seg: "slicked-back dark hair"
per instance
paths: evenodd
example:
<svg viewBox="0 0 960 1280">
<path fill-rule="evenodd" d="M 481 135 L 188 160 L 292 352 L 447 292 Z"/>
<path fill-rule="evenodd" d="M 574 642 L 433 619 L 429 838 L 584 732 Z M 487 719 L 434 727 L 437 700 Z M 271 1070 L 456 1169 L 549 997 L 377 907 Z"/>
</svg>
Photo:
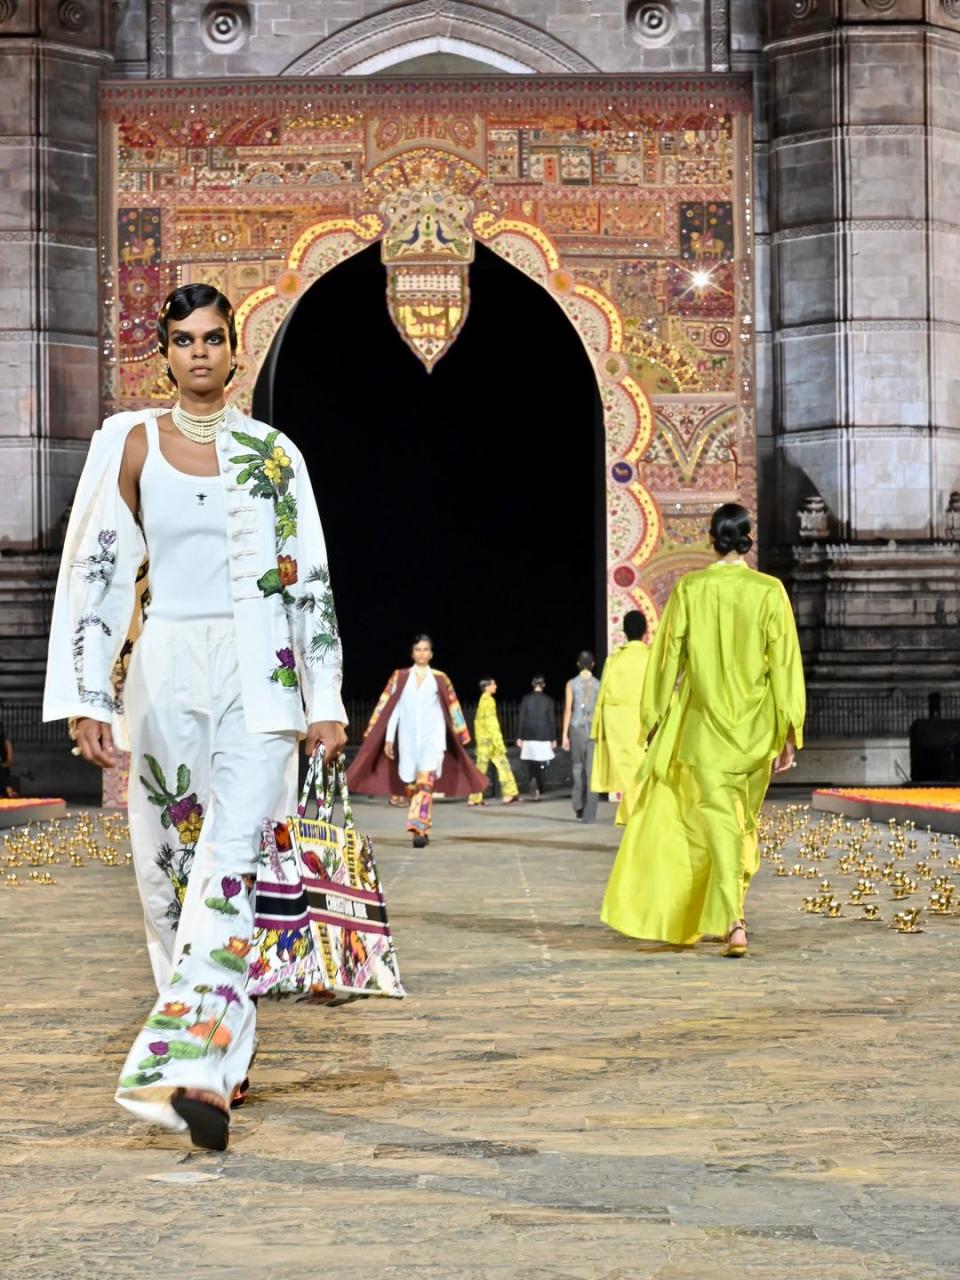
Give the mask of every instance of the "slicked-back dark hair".
<svg viewBox="0 0 960 1280">
<path fill-rule="evenodd" d="M 751 518 L 745 507 L 735 503 L 725 503 L 716 509 L 711 519 L 710 530 L 710 537 L 717 554 L 723 556 L 735 551 L 741 555 L 746 555 L 753 546 Z"/>
<path fill-rule="evenodd" d="M 642 640 L 647 630 L 647 621 L 645 616 L 640 610 L 630 610 L 623 617 L 623 630 L 628 640 Z"/>
<path fill-rule="evenodd" d="M 578 655 L 576 663 L 578 670 L 583 670 L 591 668 L 595 665 L 595 656 L 591 651 L 583 650 Z"/>
<path fill-rule="evenodd" d="M 428 644 L 433 651 L 434 645 L 432 638 L 427 633 L 418 633 L 414 638 L 411 647 L 411 649 L 424 642 Z"/>
<path fill-rule="evenodd" d="M 231 352 L 236 353 L 238 342 L 233 305 L 225 295 L 213 286 L 201 283 L 191 283 L 177 288 L 169 293 L 162 306 L 157 318 L 157 339 L 160 352 L 166 357 L 169 345 L 169 322 L 185 319 L 196 310 L 211 307 L 226 321 Z M 232 368 L 225 381 L 225 386 L 233 379 L 236 369 Z M 168 367 L 167 376 L 175 386 L 176 381 Z"/>
<path fill-rule="evenodd" d="M 547 682 L 545 677 L 540 673 L 536 673 L 531 680 L 531 685 L 535 688 L 539 687 L 541 690 L 545 688 Z"/>
</svg>

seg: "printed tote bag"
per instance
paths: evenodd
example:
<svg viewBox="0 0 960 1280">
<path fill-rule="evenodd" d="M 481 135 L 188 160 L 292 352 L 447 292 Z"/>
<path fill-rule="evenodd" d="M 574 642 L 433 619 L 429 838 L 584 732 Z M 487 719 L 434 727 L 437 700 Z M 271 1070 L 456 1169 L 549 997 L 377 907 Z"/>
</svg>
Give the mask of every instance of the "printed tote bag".
<svg viewBox="0 0 960 1280">
<path fill-rule="evenodd" d="M 404 997 L 372 844 L 354 823 L 342 756 L 327 770 L 321 748 L 313 755 L 296 814 L 281 822 L 263 822 L 255 892 L 254 930 L 247 991 L 252 995 L 311 997 L 329 1005 L 367 996 Z M 343 806 L 344 826 L 334 826 L 331 818 L 337 793 Z M 316 820 L 305 817 L 312 789 L 319 809 Z"/>
</svg>

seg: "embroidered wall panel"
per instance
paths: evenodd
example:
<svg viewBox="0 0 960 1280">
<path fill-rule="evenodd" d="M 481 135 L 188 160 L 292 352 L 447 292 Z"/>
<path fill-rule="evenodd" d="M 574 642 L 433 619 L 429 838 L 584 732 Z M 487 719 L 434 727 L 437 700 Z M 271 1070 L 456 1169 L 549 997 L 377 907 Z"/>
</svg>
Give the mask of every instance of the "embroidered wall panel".
<svg viewBox="0 0 960 1280">
<path fill-rule="evenodd" d="M 677 574 L 710 562 L 704 529 L 719 501 L 738 500 L 755 509 L 750 88 L 744 77 L 717 75 L 692 79 L 581 77 L 408 81 L 370 79 L 104 83 L 101 93 L 103 143 L 102 307 L 105 411 L 169 402 L 169 388 L 155 353 L 153 321 L 163 296 L 177 283 L 207 280 L 236 303 L 240 345 L 233 401 L 248 412 L 260 364 L 298 297 L 326 271 L 377 241 L 388 272 L 387 307 L 412 356 L 431 366 L 456 341 L 469 307 L 469 269 L 478 240 L 546 288 L 576 329 L 596 371 L 605 419 L 608 619 L 612 638 L 626 609 L 642 608 L 653 625 Z"/>
</svg>

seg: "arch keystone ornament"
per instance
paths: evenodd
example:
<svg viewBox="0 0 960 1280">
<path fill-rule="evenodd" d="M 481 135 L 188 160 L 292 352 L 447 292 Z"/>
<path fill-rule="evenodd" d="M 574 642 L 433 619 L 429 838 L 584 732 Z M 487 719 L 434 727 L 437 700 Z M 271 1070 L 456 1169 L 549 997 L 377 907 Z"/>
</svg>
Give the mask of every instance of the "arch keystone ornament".
<svg viewBox="0 0 960 1280">
<path fill-rule="evenodd" d="M 385 304 L 411 356 L 431 370 L 461 334 L 470 306 L 469 277 L 478 241 L 545 289 L 579 335 L 596 377 L 604 430 L 607 618 L 612 643 L 627 609 L 641 608 L 653 627 L 677 572 L 709 561 L 704 536 L 711 509 L 726 499 L 756 504 L 752 390 L 753 298 L 747 192 L 750 188 L 751 86 L 740 76 L 713 75 L 708 82 L 656 77 L 495 77 L 417 82 L 350 77 L 205 84 L 106 83 L 101 98 L 106 149 L 119 158 L 103 200 L 105 410 L 169 403 L 168 390 L 153 348 L 151 325 L 164 294 L 177 282 L 206 281 L 222 289 L 236 304 L 239 370 L 230 390 L 233 403 L 249 411 L 261 367 L 297 301 L 328 272 L 376 242 L 388 275 Z M 492 11 L 445 1 L 390 9 L 391 24 L 447 16 L 493 23 Z M 565 371 L 544 358 L 529 371 L 532 379 L 563 379 Z M 571 427 L 592 433 L 594 423 L 545 425 L 548 433 Z"/>
<path fill-rule="evenodd" d="M 474 240 L 469 227 L 474 213 L 474 199 L 442 184 L 429 165 L 413 185 L 385 194 L 378 211 L 385 227 L 381 242 L 382 260 L 387 270 L 387 296 L 390 315 L 400 334 L 429 371 L 452 344 L 465 322 L 469 304 L 469 265 L 474 259 Z"/>
</svg>

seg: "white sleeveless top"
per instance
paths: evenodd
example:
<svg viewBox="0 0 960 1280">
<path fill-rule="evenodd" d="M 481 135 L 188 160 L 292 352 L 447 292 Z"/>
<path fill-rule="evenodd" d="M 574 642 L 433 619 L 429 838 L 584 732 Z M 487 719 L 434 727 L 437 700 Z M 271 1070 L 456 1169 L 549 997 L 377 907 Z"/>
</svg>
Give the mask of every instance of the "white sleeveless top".
<svg viewBox="0 0 960 1280">
<path fill-rule="evenodd" d="M 141 523 L 148 551 L 150 598 L 148 616 L 171 622 L 233 618 L 233 610 L 224 494 L 221 475 L 197 476 L 178 471 L 161 453 L 156 417 L 148 416 L 145 421 L 148 449 L 140 479 Z"/>
</svg>

